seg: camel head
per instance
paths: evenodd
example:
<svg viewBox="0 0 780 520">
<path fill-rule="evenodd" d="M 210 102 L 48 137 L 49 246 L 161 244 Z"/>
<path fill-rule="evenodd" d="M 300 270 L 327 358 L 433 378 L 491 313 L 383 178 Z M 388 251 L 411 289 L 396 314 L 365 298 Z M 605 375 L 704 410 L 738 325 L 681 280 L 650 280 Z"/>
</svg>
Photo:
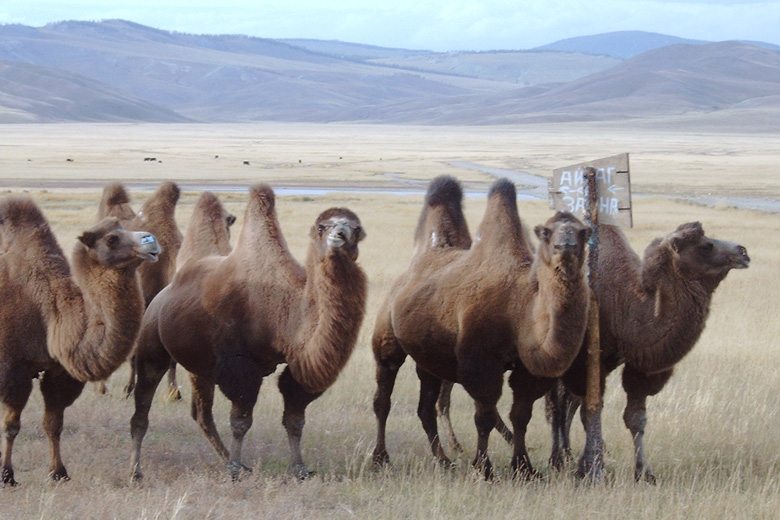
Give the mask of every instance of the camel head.
<svg viewBox="0 0 780 520">
<path fill-rule="evenodd" d="M 731 269 L 743 269 L 749 267 L 750 261 L 746 248 L 736 243 L 714 239 L 706 236 L 700 222 L 693 222 L 680 225 L 677 229 L 660 242 L 654 242 L 662 245 L 667 244 L 671 252 L 672 263 L 681 275 L 689 279 L 713 279 L 718 282 L 722 280 Z"/>
<path fill-rule="evenodd" d="M 134 232 L 124 229 L 116 217 L 107 217 L 98 224 L 84 232 L 78 238 L 77 251 L 84 253 L 92 260 L 106 267 L 115 268 L 138 266 L 143 261 L 156 262 L 161 252 L 161 248 L 153 234 L 143 231 Z"/>
<path fill-rule="evenodd" d="M 537 257 L 545 263 L 571 276 L 577 275 L 582 268 L 585 258 L 585 248 L 592 233 L 591 227 L 585 225 L 571 213 L 559 211 L 543 225 L 537 225 L 534 230 L 539 242 Z"/>
<path fill-rule="evenodd" d="M 329 255 L 342 254 L 348 255 L 353 261 L 357 259 L 358 253 L 358 243 L 365 238 L 366 234 L 361 225 L 359 218 L 351 211 L 345 208 L 331 208 L 320 214 L 310 231 L 310 237 L 319 257 L 324 258 Z"/>
</svg>

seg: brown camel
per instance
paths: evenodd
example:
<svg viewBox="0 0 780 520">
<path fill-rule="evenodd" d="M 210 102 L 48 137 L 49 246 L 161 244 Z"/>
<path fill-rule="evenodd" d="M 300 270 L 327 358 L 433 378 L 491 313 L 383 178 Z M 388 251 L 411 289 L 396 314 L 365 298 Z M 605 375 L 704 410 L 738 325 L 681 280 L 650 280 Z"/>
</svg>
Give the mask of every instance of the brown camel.
<svg viewBox="0 0 780 520">
<path fill-rule="evenodd" d="M 320 395 L 334 382 L 353 350 L 365 310 L 367 280 L 357 263 L 358 243 L 365 235 L 357 216 L 346 208 L 332 208 L 321 213 L 312 227 L 305 268 L 294 260 L 282 235 L 276 215 L 274 191 L 264 183 L 251 188 L 244 222 L 235 247 L 228 256 L 211 256 L 187 262 L 146 311 L 139 336 L 137 355 L 138 382 L 135 391 L 136 410 L 130 422 L 133 442 L 133 480 L 141 479 L 141 444 L 148 427 L 148 416 L 155 389 L 172 358 L 190 372 L 193 389 L 192 414 L 219 455 L 227 461 L 231 477 L 239 478 L 243 437 L 252 425 L 252 412 L 263 378 L 273 372 L 278 364 L 287 363 L 278 383 L 284 402 L 283 422 L 291 448 L 291 470 L 301 478 L 309 473 L 302 459 L 300 445 L 306 406 Z M 228 451 L 217 433 L 212 414 L 215 383 L 232 403 L 230 418 L 232 441 Z"/>
<path fill-rule="evenodd" d="M 623 232 L 617 227 L 603 225 L 600 229 L 600 254 L 598 270 L 599 291 L 602 394 L 606 375 L 623 363 L 622 385 L 628 397 L 623 419 L 634 440 L 636 460 L 635 479 L 653 483 L 656 479 L 645 454 L 643 438 L 647 421 L 646 402 L 648 396 L 656 395 L 671 377 L 674 366 L 692 349 L 704 329 L 713 292 L 731 269 L 747 268 L 750 261 L 746 249 L 740 245 L 706 237 L 700 223 L 695 222 L 681 225 L 666 237 L 655 239 L 646 249 L 643 260 L 632 250 Z M 567 389 L 558 388 L 548 396 L 548 408 L 552 413 L 553 435 L 552 465 L 559 468 L 570 455 L 569 429 L 574 412 L 579 403 L 566 389 L 579 396 L 584 395 L 585 357 L 582 352 L 562 379 Z M 600 431 L 593 435 L 587 427 L 586 449 L 580 461 L 579 474 L 588 474 L 601 448 Z"/>
<path fill-rule="evenodd" d="M 530 476 L 533 472 L 525 447 L 525 430 L 534 403 L 570 365 L 580 348 L 587 321 L 589 290 L 583 273 L 584 249 L 591 232 L 569 213 L 559 213 L 535 230 L 540 242 L 535 258 L 518 213 L 515 187 L 505 178 L 493 184 L 488 196 L 488 204 L 474 244 L 469 250 L 431 247 L 426 241 L 440 236 L 426 229 L 427 215 L 447 208 L 429 195 L 415 234 L 415 250 L 408 270 L 395 284 L 384 307 L 390 313 L 380 313 L 371 342 L 377 364 L 377 389 L 373 403 L 378 425 L 374 460 L 379 464 L 388 461 L 385 434 L 395 376 L 408 354 L 415 360 L 421 385 L 418 413 L 435 457 L 446 466 L 450 464 L 438 439 L 435 404 L 444 380 L 461 383 L 476 403 L 475 422 L 479 438 L 474 463 L 489 479 L 493 469 L 487 455 L 488 436 L 497 423 L 496 405 L 502 390 L 504 371 L 512 370 L 509 382 L 515 397 L 510 415 L 514 431 L 513 472 Z"/>
<path fill-rule="evenodd" d="M 105 186 L 99 206 L 97 216 L 98 221 L 108 216 L 116 216 L 127 230 L 146 230 L 156 236 L 162 249 L 159 261 L 153 264 L 144 264 L 138 269 L 145 305 L 148 306 L 157 293 L 170 283 L 176 269 L 176 258 L 182 243 L 182 235 L 175 221 L 175 209 L 180 196 L 180 188 L 174 182 L 163 182 L 147 200 L 136 215 L 130 204 L 130 198 L 122 183 L 114 182 Z M 171 400 L 182 399 L 176 379 L 174 364 L 168 371 L 168 389 L 167 398 Z M 125 394 L 129 396 L 134 386 L 135 374 L 132 358 L 129 380 L 125 387 Z M 100 391 L 105 393 L 105 383 L 100 382 Z"/>
<path fill-rule="evenodd" d="M 213 255 L 226 256 L 231 252 L 232 248 L 230 244 L 230 227 L 235 223 L 236 217 L 227 211 L 222 205 L 216 195 L 208 191 L 204 191 L 200 196 L 194 208 L 176 259 L 176 270 L 180 269 L 187 261 Z"/>
<path fill-rule="evenodd" d="M 7 197 L 0 201 L 0 315 L 0 400 L 3 404 L 2 429 L 2 484 L 16 485 L 12 457 L 15 438 L 19 432 L 21 414 L 32 391 L 32 380 L 38 377 L 45 406 L 43 428 L 49 440 L 51 456 L 50 475 L 55 480 L 69 479 L 60 454 L 60 442 L 65 408 L 71 405 L 80 394 L 86 381 L 95 381 L 105 378 L 124 362 L 136 338 L 143 312 L 143 299 L 136 271 L 144 260 L 156 261 L 161 250 L 153 235 L 145 232 L 131 232 L 123 229 L 116 218 L 108 218 L 81 234 L 72 254 L 72 270 L 45 218 L 31 198 Z"/>
</svg>

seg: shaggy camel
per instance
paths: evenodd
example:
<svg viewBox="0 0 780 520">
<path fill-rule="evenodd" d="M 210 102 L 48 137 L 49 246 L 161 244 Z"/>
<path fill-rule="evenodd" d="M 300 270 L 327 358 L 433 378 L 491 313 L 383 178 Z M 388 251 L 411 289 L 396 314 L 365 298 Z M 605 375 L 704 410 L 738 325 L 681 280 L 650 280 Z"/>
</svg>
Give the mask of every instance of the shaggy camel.
<svg viewBox="0 0 780 520">
<path fill-rule="evenodd" d="M 124 362 L 136 338 L 143 312 L 143 299 L 136 271 L 144 260 L 156 261 L 161 250 L 153 235 L 145 232 L 131 232 L 123 229 L 116 218 L 108 218 L 81 234 L 72 254 L 72 270 L 43 215 L 30 198 L 8 197 L 0 201 L 0 314 L 0 396 L 4 409 L 2 420 L 2 484 L 16 485 L 12 457 L 15 438 L 19 432 L 21 414 L 32 391 L 32 379 L 39 378 L 45 406 L 43 428 L 49 440 L 51 457 L 50 474 L 55 481 L 69 478 L 61 457 L 60 442 L 65 408 L 71 405 L 80 394 L 86 381 L 95 381 L 105 378 Z"/>
<path fill-rule="evenodd" d="M 206 190 L 201 194 L 196 203 L 191 216 L 176 259 L 176 270 L 180 269 L 187 261 L 213 255 L 226 256 L 231 252 L 230 237 L 230 227 L 235 223 L 236 217 L 227 211 L 222 205 L 216 195 Z"/>
<path fill-rule="evenodd" d="M 671 377 L 674 366 L 692 349 L 704 328 L 714 291 L 731 269 L 747 268 L 750 262 L 746 249 L 740 245 L 706 237 L 700 223 L 695 222 L 681 225 L 666 237 L 655 239 L 646 249 L 643 260 L 632 250 L 623 232 L 617 227 L 603 225 L 600 229 L 600 256 L 598 265 L 602 394 L 606 375 L 623 363 L 622 385 L 628 397 L 623 419 L 633 438 L 635 449 L 635 479 L 654 483 L 656 478 L 646 457 L 643 439 L 647 421 L 646 402 L 648 396 L 656 395 Z M 553 427 L 553 445 L 551 465 L 559 468 L 570 457 L 569 428 L 579 400 L 566 391 L 582 396 L 585 390 L 585 358 L 584 349 L 563 377 L 566 389 L 558 387 L 548 397 L 548 409 Z M 593 459 L 593 451 L 598 449 L 602 441 L 589 434 L 586 440 L 586 451 L 580 461 L 579 474 L 587 474 Z"/>
<path fill-rule="evenodd" d="M 127 230 L 146 230 L 156 236 L 162 249 L 159 261 L 153 264 L 144 264 L 138 269 L 145 305 L 148 306 L 157 293 L 170 283 L 176 269 L 176 260 L 182 241 L 182 235 L 175 221 L 175 209 L 180 196 L 180 188 L 174 182 L 163 182 L 147 200 L 136 215 L 130 204 L 130 198 L 122 183 L 114 182 L 105 186 L 98 209 L 97 221 L 109 216 L 117 217 Z M 176 381 L 175 366 L 171 366 L 168 375 L 168 398 L 172 400 L 181 399 L 179 387 Z M 133 392 L 135 373 L 133 363 L 131 358 L 131 368 L 128 382 L 125 387 L 126 396 Z M 105 394 L 105 382 L 100 382 L 100 391 Z"/>
<path fill-rule="evenodd" d="M 365 311 L 367 280 L 357 263 L 358 243 L 365 235 L 357 216 L 346 208 L 332 208 L 321 213 L 312 227 L 305 268 L 294 260 L 282 235 L 276 215 L 274 191 L 264 183 L 251 188 L 244 222 L 235 247 L 228 256 L 211 256 L 185 263 L 170 285 L 155 298 L 144 315 L 136 355 L 138 378 L 135 393 L 135 412 L 130 422 L 133 442 L 132 479 L 141 480 L 141 444 L 148 427 L 148 416 L 155 389 L 172 358 L 190 372 L 193 389 L 192 415 L 220 457 L 226 460 L 231 477 L 238 478 L 241 468 L 242 440 L 252 424 L 252 412 L 263 378 L 273 372 L 278 364 L 287 363 L 278 383 L 284 402 L 283 422 L 291 449 L 291 470 L 302 479 L 310 473 L 303 462 L 300 446 L 306 406 L 332 385 L 353 350 Z M 215 383 L 232 403 L 230 418 L 232 441 L 227 451 L 217 432 L 212 413 Z"/>
<path fill-rule="evenodd" d="M 518 214 L 515 187 L 503 178 L 492 186 L 488 196 L 488 204 L 474 244 L 469 250 L 434 247 L 439 233 L 427 229 L 428 215 L 447 210 L 447 205 L 439 203 L 437 197 L 428 197 L 416 231 L 414 254 L 407 272 L 396 282 L 384 307 L 375 327 L 371 343 L 377 364 L 377 390 L 373 401 L 377 422 L 377 441 L 373 459 L 380 464 L 388 461 L 385 434 L 395 377 L 408 354 L 415 360 L 421 385 L 418 413 L 435 457 L 444 465 L 450 464 L 439 442 L 435 405 L 443 381 L 459 382 L 475 401 L 478 442 L 474 464 L 489 479 L 493 468 L 487 455 L 488 437 L 498 420 L 496 405 L 502 390 L 504 371 L 511 370 L 510 383 L 514 399 L 510 416 L 515 433 L 512 466 L 514 474 L 531 475 L 533 471 L 525 447 L 524 434 L 534 400 L 542 396 L 571 363 L 581 345 L 587 322 L 589 291 L 583 272 L 584 250 L 591 231 L 570 214 L 561 212 L 534 230 L 541 241 L 535 258 Z"/>
</svg>

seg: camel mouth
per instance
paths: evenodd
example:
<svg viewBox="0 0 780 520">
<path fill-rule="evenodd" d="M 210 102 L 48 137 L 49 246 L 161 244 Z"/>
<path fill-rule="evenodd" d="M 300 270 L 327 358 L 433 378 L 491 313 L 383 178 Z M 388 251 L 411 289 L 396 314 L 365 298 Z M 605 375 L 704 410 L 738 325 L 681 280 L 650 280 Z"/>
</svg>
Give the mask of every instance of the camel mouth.
<svg viewBox="0 0 780 520">
<path fill-rule="evenodd" d="M 735 269 L 744 269 L 749 267 L 751 260 L 748 255 L 747 250 L 742 246 L 738 246 L 738 256 L 735 262 Z"/>
<path fill-rule="evenodd" d="M 344 238 L 339 234 L 332 234 L 327 237 L 327 245 L 332 249 L 338 249 L 344 246 L 346 242 Z"/>
<path fill-rule="evenodd" d="M 153 263 L 158 261 L 160 255 L 159 251 L 157 252 L 139 252 L 138 256 L 142 259 Z"/>
</svg>

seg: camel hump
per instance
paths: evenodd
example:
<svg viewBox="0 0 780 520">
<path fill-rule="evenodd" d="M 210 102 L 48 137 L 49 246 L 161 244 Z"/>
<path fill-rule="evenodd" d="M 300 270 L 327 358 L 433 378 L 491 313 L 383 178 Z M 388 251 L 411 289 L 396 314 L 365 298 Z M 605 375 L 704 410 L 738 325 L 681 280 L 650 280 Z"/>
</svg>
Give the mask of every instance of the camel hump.
<svg viewBox="0 0 780 520">
<path fill-rule="evenodd" d="M 0 200 L 0 224 L 5 225 L 13 225 L 26 224 L 36 226 L 47 222 L 41 211 L 36 204 L 31 198 L 22 196 L 10 196 Z"/>
<path fill-rule="evenodd" d="M 426 195 L 426 205 L 431 206 L 448 205 L 457 204 L 459 208 L 462 201 L 463 193 L 460 183 L 454 178 L 450 176 L 443 175 L 433 179 L 429 185 Z"/>
<path fill-rule="evenodd" d="M 170 181 L 166 181 L 158 187 L 157 192 L 160 196 L 169 201 L 173 204 L 177 203 L 179 199 L 181 191 L 178 185 L 174 182 Z"/>
<path fill-rule="evenodd" d="M 123 184 L 117 182 L 113 182 L 104 187 L 102 199 L 107 207 L 130 203 L 130 198 Z"/>
<path fill-rule="evenodd" d="M 275 194 L 271 186 L 265 183 L 259 183 L 250 187 L 250 201 L 269 212 L 274 211 L 275 205 Z"/>
<path fill-rule="evenodd" d="M 222 204 L 216 195 L 210 191 L 204 191 L 200 196 L 196 202 L 194 214 L 203 214 L 212 220 L 220 218 L 224 211 Z"/>
<path fill-rule="evenodd" d="M 515 185 L 508 178 L 501 178 L 493 183 L 490 188 L 488 195 L 488 200 L 495 196 L 499 196 L 503 199 L 509 201 L 516 201 L 517 197 Z"/>
</svg>

